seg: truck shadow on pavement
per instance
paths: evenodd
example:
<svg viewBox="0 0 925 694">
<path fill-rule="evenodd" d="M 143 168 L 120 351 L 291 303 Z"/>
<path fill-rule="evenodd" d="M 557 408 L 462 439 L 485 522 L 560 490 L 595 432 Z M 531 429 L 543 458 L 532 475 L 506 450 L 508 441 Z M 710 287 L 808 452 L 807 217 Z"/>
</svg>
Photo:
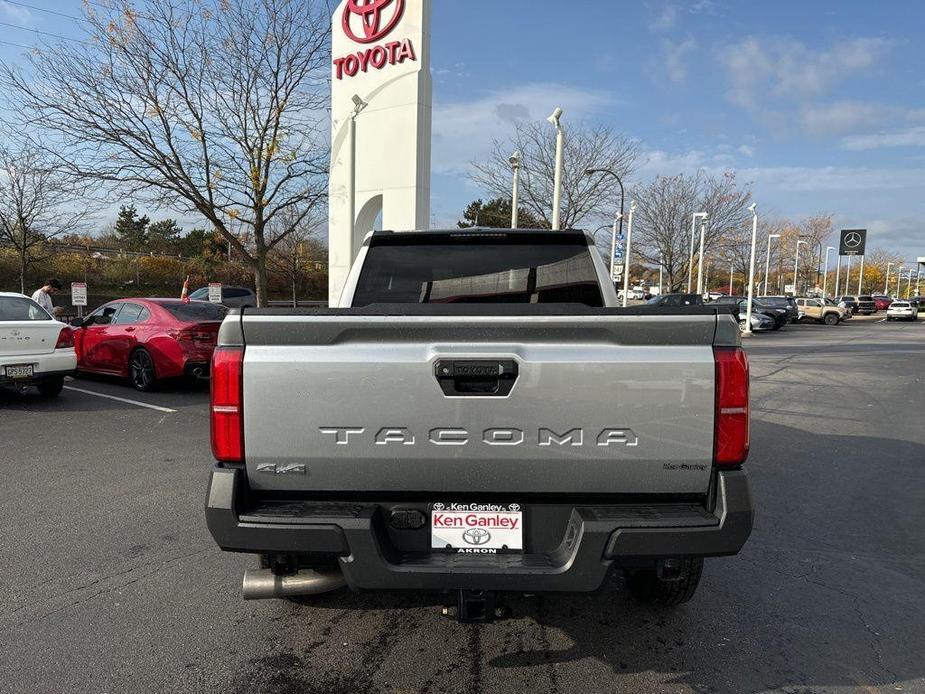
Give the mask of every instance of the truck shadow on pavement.
<svg viewBox="0 0 925 694">
<path fill-rule="evenodd" d="M 432 638 L 463 644 L 467 684 L 403 682 L 400 691 L 572 691 L 659 690 L 707 692 L 817 691 L 835 688 L 925 691 L 925 580 L 925 502 L 922 475 L 925 445 L 885 438 L 825 435 L 763 421 L 753 421 L 753 440 L 779 443 L 756 447 L 748 464 L 758 509 L 754 533 L 740 556 L 707 560 L 703 582 L 691 603 L 666 612 L 636 603 L 624 589 L 620 574 L 614 574 L 597 593 L 577 595 L 505 595 L 502 602 L 512 609 L 512 618 L 489 625 L 461 625 L 437 616 L 446 595 L 339 592 L 303 600 L 305 606 L 292 606 L 294 623 L 308 609 L 362 620 L 360 609 L 393 615 L 384 621 L 401 632 L 391 650 L 415 654 L 415 645 Z M 364 680 L 375 692 L 377 679 L 367 672 Z"/>
</svg>

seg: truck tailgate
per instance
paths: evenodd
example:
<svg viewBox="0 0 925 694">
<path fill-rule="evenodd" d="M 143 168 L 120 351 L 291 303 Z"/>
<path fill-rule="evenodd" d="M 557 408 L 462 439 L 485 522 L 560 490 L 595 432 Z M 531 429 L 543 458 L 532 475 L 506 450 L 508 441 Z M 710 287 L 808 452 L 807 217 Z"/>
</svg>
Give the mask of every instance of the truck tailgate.
<svg viewBox="0 0 925 694">
<path fill-rule="evenodd" d="M 325 314 L 316 316 L 245 312 L 241 320 L 244 339 L 244 441 L 249 485 L 256 490 L 302 491 L 634 494 L 702 494 L 709 486 L 714 440 L 714 339 L 718 318 L 714 315 L 620 315 L 606 311 L 596 315 L 487 315 L 469 316 Z M 446 392 L 436 372 L 441 365 L 464 371 L 485 367 L 517 372 L 508 394 L 488 395 L 478 389 Z"/>
</svg>

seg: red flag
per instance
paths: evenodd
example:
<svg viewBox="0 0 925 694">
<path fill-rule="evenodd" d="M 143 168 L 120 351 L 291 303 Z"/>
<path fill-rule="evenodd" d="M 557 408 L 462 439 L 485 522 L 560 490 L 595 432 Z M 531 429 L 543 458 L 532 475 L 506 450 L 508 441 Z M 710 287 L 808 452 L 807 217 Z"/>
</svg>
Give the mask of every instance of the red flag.
<svg viewBox="0 0 925 694">
<path fill-rule="evenodd" d="M 189 276 L 187 276 L 183 284 L 180 300 L 185 303 L 189 303 L 190 300 L 188 295 L 189 293 Z"/>
</svg>

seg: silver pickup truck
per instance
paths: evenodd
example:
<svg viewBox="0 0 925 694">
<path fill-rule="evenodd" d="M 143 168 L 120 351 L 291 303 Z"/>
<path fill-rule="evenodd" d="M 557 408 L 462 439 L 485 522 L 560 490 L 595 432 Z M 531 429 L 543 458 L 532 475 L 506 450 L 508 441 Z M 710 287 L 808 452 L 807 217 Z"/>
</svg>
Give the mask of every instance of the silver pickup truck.
<svg viewBox="0 0 925 694">
<path fill-rule="evenodd" d="M 245 572 L 245 599 L 312 594 L 339 588 L 453 591 L 460 620 L 491 619 L 496 591 L 591 591 L 599 588 L 611 570 L 623 570 L 630 592 L 651 604 L 672 605 L 691 599 L 706 557 L 737 554 L 751 532 L 753 507 L 743 465 L 749 446 L 748 366 L 735 320 L 722 307 L 620 307 L 605 267 L 590 237 L 582 232 L 475 230 L 370 234 L 352 270 L 339 307 L 325 310 L 251 309 L 232 311 L 223 323 L 213 361 L 211 416 L 214 464 L 207 493 L 206 520 L 222 550 L 259 554 L 261 567 Z"/>
</svg>

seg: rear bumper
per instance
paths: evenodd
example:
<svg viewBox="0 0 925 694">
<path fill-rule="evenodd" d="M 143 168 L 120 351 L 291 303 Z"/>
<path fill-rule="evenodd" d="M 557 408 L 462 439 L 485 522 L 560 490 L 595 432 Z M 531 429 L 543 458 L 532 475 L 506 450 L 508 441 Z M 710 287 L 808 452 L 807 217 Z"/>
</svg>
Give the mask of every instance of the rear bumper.
<svg viewBox="0 0 925 694">
<path fill-rule="evenodd" d="M 384 504 L 297 501 L 251 502 L 243 471 L 216 466 L 212 471 L 206 502 L 206 519 L 211 534 L 224 551 L 336 558 L 349 586 L 355 589 L 565 591 L 583 592 L 598 589 L 612 566 L 641 566 L 662 558 L 692 556 L 701 557 L 737 554 L 748 538 L 753 523 L 753 505 L 746 474 L 741 470 L 719 472 L 715 477 L 712 508 L 686 503 L 614 504 L 610 505 L 536 505 L 531 523 L 559 528 L 547 551 L 521 554 L 478 555 L 433 553 L 400 547 L 394 530 L 388 528 Z M 426 526 L 417 532 L 430 533 Z"/>
<path fill-rule="evenodd" d="M 77 363 L 76 353 L 73 348 L 61 348 L 45 354 L 20 355 L 0 356 L 0 385 L 26 385 L 35 384 L 45 380 L 75 375 Z M 33 377 L 28 379 L 12 379 L 7 377 L 5 373 L 5 367 L 15 365 L 29 365 L 33 366 Z"/>
</svg>

